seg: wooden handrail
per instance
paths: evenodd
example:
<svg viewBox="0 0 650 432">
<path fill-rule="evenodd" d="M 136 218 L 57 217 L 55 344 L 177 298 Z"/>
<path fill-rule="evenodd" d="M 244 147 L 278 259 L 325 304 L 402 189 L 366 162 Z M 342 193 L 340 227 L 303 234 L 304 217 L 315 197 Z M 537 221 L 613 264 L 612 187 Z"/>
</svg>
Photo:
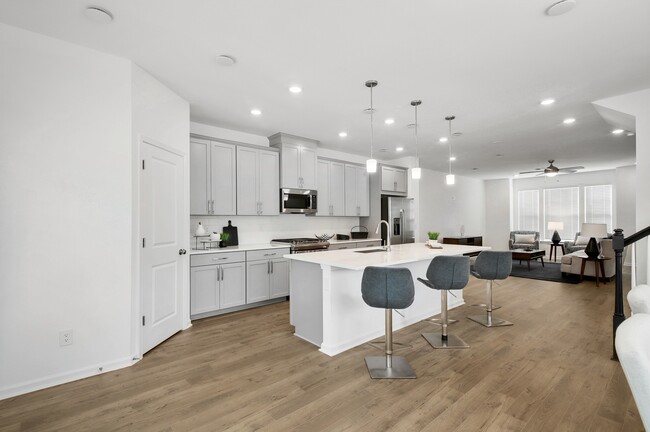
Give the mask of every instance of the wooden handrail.
<svg viewBox="0 0 650 432">
<path fill-rule="evenodd" d="M 614 234 L 612 238 L 612 244 L 615 254 L 615 301 L 613 318 L 612 323 L 612 329 L 613 333 L 612 340 L 613 353 L 612 360 L 618 360 L 615 345 L 616 331 L 618 327 L 626 318 L 624 314 L 623 303 L 623 288 L 622 275 L 623 264 L 622 255 L 625 247 L 634 243 L 643 238 L 650 236 L 650 226 L 649 226 L 626 238 L 623 235 L 623 229 L 618 228 L 614 230 Z"/>
</svg>

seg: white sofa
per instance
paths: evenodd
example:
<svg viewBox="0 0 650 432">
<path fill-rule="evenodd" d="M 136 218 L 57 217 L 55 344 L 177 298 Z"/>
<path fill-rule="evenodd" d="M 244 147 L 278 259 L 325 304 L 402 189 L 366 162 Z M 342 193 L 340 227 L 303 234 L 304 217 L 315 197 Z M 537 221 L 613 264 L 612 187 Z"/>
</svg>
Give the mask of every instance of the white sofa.
<svg viewBox="0 0 650 432">
<path fill-rule="evenodd" d="M 605 274 L 600 277 L 612 278 L 615 274 L 615 255 L 612 244 L 612 239 L 602 239 L 600 243 L 601 250 L 601 254 L 607 258 L 611 258 L 604 261 L 604 266 Z M 563 274 L 568 273 L 580 275 L 582 263 L 583 260 L 576 255 L 584 254 L 584 251 L 577 251 L 570 254 L 564 255 L 561 259 L 561 271 Z M 585 266 L 584 275 L 595 277 L 594 262 L 587 262 Z"/>
</svg>

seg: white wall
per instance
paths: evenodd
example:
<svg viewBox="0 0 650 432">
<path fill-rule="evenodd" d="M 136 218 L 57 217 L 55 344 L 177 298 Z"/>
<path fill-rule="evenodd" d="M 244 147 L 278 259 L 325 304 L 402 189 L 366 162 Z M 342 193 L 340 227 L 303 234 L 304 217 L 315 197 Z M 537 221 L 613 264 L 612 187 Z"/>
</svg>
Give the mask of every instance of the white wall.
<svg viewBox="0 0 650 432">
<path fill-rule="evenodd" d="M 500 179 L 498 180 L 488 180 L 484 182 L 485 192 L 485 225 L 486 225 L 483 244 L 491 247 L 495 250 L 509 250 L 509 245 L 508 241 L 511 229 L 511 180 L 507 179 Z"/>
<path fill-rule="evenodd" d="M 0 63 L 3 69 L 0 84 L 0 236 L 2 243 L 0 262 L 0 398 L 63 382 L 130 364 L 132 186 L 131 181 L 131 67 L 128 61 L 40 35 L 0 24 Z M 73 345 L 59 347 L 59 330 L 74 329 Z"/>
<path fill-rule="evenodd" d="M 615 188 L 616 201 L 615 206 L 615 210 L 617 223 L 615 227 L 624 229 L 624 235 L 630 235 L 636 231 L 636 166 L 618 167 L 615 172 L 616 177 Z"/>
<path fill-rule="evenodd" d="M 427 239 L 426 235 L 427 231 L 437 231 L 441 233 L 441 237 L 460 235 L 461 226 L 465 227 L 465 236 L 484 236 L 486 227 L 485 220 L 485 190 L 483 180 L 479 180 L 456 175 L 456 185 L 450 186 L 445 184 L 445 173 L 438 172 L 427 169 L 422 169 L 422 177 L 419 181 L 419 209 L 420 233 L 416 241 L 421 242 Z"/>
<path fill-rule="evenodd" d="M 189 156 L 190 110 L 189 103 L 166 87 L 137 65 L 132 64 L 131 72 L 132 120 L 132 158 L 131 169 L 133 174 L 132 193 L 132 229 L 133 235 L 131 239 L 132 261 L 131 334 L 131 351 L 133 357 L 139 357 L 141 353 L 140 337 L 141 333 L 140 317 L 141 313 L 140 269 L 139 265 L 140 241 L 139 181 L 140 175 L 140 144 L 142 140 L 161 145 L 178 152 L 184 156 L 185 195 L 186 201 L 182 203 L 185 215 L 184 226 L 188 226 L 190 222 L 189 213 Z M 183 296 L 184 328 L 190 327 L 189 306 L 189 258 L 184 261 L 183 269 L 185 282 Z M 183 237 L 184 244 L 180 247 L 190 249 L 190 243 L 188 237 Z"/>
</svg>

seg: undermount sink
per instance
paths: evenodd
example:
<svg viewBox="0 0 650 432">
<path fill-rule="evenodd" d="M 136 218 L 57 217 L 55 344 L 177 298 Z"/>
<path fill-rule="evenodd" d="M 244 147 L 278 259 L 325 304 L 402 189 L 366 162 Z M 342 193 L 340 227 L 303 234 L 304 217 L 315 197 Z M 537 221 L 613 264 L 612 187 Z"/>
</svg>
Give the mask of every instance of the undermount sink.
<svg viewBox="0 0 650 432">
<path fill-rule="evenodd" d="M 353 252 L 360 253 L 369 253 L 382 252 L 386 252 L 386 250 L 384 249 L 371 249 L 367 250 L 358 250 Z"/>
</svg>

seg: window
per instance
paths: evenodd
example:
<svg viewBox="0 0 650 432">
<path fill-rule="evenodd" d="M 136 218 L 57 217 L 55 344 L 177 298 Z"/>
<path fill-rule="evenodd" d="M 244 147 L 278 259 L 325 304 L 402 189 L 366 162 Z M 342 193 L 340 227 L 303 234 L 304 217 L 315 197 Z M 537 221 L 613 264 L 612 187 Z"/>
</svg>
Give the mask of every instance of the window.
<svg viewBox="0 0 650 432">
<path fill-rule="evenodd" d="M 524 190 L 518 192 L 518 220 L 517 229 L 520 230 L 539 231 L 539 190 Z"/>
<path fill-rule="evenodd" d="M 579 187 L 570 187 L 566 188 L 545 189 L 544 192 L 544 239 L 550 239 L 553 234 L 553 230 L 547 230 L 548 222 L 563 222 L 563 229 L 558 231 L 560 237 L 566 240 L 573 239 L 574 234 L 580 230 L 579 225 L 580 221 L 579 212 Z"/>
<path fill-rule="evenodd" d="M 607 224 L 607 232 L 611 234 L 613 225 L 612 218 L 612 185 L 598 185 L 594 186 L 585 186 L 585 223 L 602 223 Z"/>
</svg>

